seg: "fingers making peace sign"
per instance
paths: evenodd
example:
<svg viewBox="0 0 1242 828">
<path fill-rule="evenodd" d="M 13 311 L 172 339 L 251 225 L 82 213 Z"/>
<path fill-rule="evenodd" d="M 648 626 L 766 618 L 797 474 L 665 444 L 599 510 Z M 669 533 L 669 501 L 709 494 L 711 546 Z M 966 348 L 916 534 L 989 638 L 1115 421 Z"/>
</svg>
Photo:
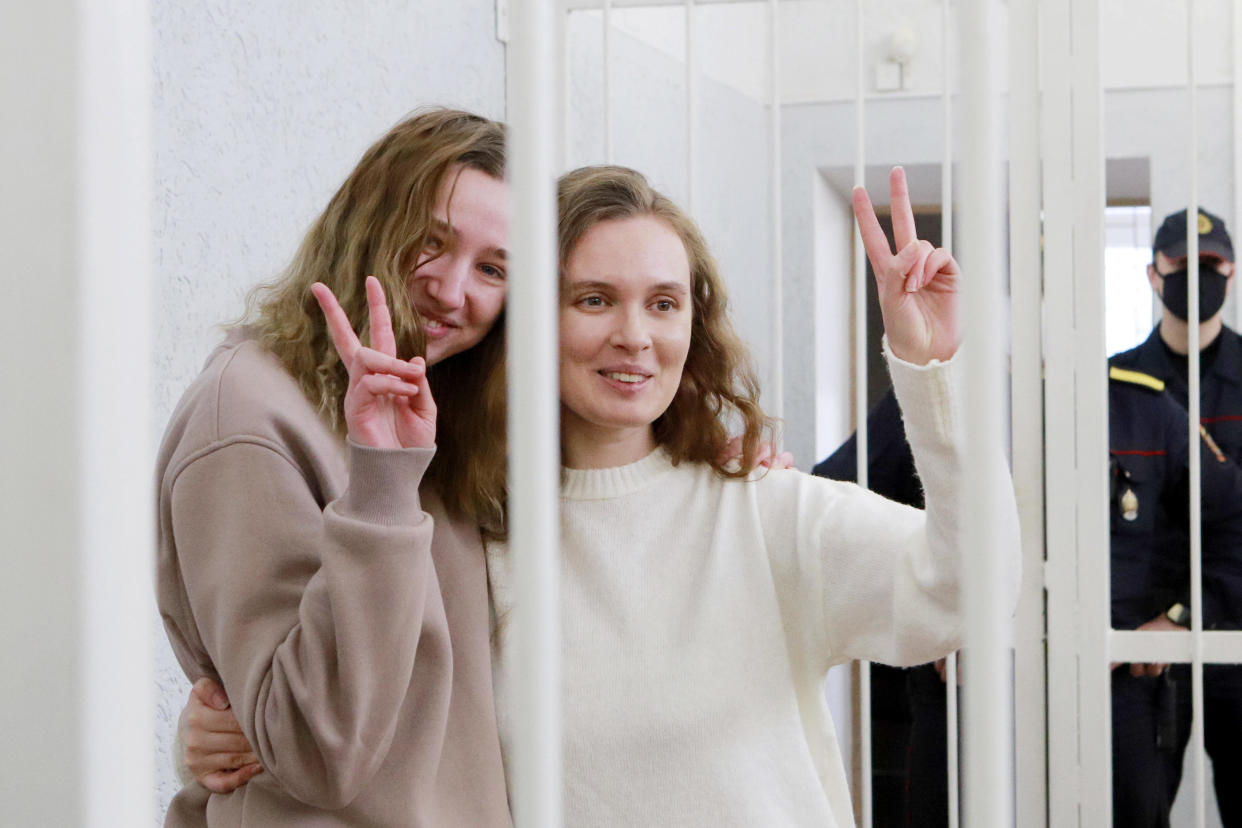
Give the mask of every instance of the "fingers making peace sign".
<svg viewBox="0 0 1242 828">
<path fill-rule="evenodd" d="M 853 192 L 853 205 L 863 243 L 875 274 L 879 302 L 890 349 L 895 356 L 910 363 L 924 365 L 933 359 L 948 360 L 956 351 L 961 338 L 956 305 L 960 270 L 956 260 L 943 248 L 934 248 L 929 241 L 918 239 L 904 169 L 896 166 L 890 173 L 891 214 L 897 253 L 892 253 L 865 188 L 856 187 Z"/>
<path fill-rule="evenodd" d="M 426 379 L 426 365 L 423 357 L 415 357 L 407 362 L 397 357 L 391 317 L 382 286 L 374 276 L 368 276 L 365 284 L 369 310 L 370 348 L 363 346 L 332 291 L 323 283 L 315 283 L 311 289 L 323 312 L 336 349 L 349 373 L 349 385 L 343 403 L 349 438 L 360 445 L 378 448 L 430 447 L 434 445 L 436 429 L 436 407 Z"/>
</svg>

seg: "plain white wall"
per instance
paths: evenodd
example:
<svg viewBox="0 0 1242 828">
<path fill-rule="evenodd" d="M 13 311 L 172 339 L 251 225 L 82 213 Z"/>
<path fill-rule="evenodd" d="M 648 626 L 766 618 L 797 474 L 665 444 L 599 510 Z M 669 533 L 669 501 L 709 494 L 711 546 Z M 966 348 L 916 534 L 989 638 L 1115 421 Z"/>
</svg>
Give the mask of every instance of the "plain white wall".
<svg viewBox="0 0 1242 828">
<path fill-rule="evenodd" d="M 256 284 L 276 276 L 292 256 L 301 236 L 370 143 L 408 112 L 421 105 L 441 104 L 504 117 L 504 47 L 495 37 L 494 0 L 380 0 L 360 4 L 315 0 L 281 0 L 262 4 L 225 0 L 190 4 L 153 0 L 156 308 L 154 446 L 178 398 L 221 335 L 217 326 L 240 315 L 245 294 Z M 160 814 L 177 788 L 169 753 L 173 729 L 188 688 L 156 618 L 158 690 L 156 760 Z"/>
<path fill-rule="evenodd" d="M 741 336 L 747 341 L 764 387 L 770 371 L 770 262 L 768 106 L 705 74 L 697 83 L 698 109 L 696 144 L 695 216 L 728 286 L 732 318 Z M 637 38 L 615 25 L 611 54 L 614 106 L 612 116 L 614 162 L 641 170 L 656 188 L 685 208 L 688 202 L 686 159 L 685 72 L 683 58 Z M 570 123 L 569 167 L 604 163 L 601 34 L 602 15 L 597 12 L 577 12 L 570 14 Z M 667 25 L 660 35 L 679 43 L 685 38 L 683 9 L 643 9 L 619 16 L 633 27 Z"/>
</svg>

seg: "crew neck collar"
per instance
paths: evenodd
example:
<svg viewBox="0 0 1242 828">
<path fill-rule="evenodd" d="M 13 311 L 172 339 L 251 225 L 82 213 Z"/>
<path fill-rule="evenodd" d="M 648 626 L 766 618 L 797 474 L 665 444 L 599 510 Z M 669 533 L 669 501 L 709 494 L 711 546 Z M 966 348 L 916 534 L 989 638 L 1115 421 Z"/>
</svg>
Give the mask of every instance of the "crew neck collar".
<svg viewBox="0 0 1242 828">
<path fill-rule="evenodd" d="M 614 467 L 594 469 L 580 469 L 562 468 L 562 479 L 561 494 L 564 499 L 579 500 L 604 499 L 626 495 L 645 487 L 673 468 L 671 459 L 663 447 L 658 447 L 645 457 L 632 463 Z"/>
</svg>

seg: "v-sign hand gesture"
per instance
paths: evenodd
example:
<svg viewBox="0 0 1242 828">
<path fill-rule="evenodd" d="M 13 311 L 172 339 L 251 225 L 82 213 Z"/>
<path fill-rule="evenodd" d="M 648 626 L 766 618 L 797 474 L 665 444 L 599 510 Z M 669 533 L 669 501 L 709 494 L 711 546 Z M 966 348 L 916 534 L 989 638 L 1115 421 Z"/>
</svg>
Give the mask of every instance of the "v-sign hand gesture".
<svg viewBox="0 0 1242 828">
<path fill-rule="evenodd" d="M 378 280 L 369 276 L 366 280 L 371 348 L 362 346 L 345 313 L 329 288 L 321 283 L 315 283 L 311 289 L 323 312 L 335 346 L 349 373 L 349 385 L 345 396 L 344 409 L 349 439 L 360 445 L 378 448 L 430 447 L 434 445 L 436 430 L 436 407 L 426 379 L 426 366 L 423 357 L 415 357 L 407 362 L 396 357 L 396 347 L 391 318 L 383 289 Z"/>
<path fill-rule="evenodd" d="M 857 186 L 853 192 L 853 205 L 863 243 L 875 274 L 879 302 L 890 349 L 895 356 L 910 363 L 924 365 L 933 359 L 947 360 L 956 352 L 960 339 L 957 306 L 960 269 L 953 257 L 943 248 L 934 248 L 927 240 L 918 240 L 904 170 L 896 166 L 890 173 L 891 212 L 897 254 L 892 253 L 865 189 Z"/>
</svg>

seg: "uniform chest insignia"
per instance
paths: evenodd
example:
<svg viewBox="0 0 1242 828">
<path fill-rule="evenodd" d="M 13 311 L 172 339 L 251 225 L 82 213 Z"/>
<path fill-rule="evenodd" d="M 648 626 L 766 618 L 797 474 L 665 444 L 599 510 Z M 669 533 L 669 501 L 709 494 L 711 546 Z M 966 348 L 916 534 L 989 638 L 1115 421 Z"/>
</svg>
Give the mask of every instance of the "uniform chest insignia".
<svg viewBox="0 0 1242 828">
<path fill-rule="evenodd" d="M 1120 502 L 1121 513 L 1123 518 L 1127 521 L 1134 521 L 1138 516 L 1139 502 L 1137 497 L 1132 488 L 1127 488 L 1121 497 Z"/>
</svg>

